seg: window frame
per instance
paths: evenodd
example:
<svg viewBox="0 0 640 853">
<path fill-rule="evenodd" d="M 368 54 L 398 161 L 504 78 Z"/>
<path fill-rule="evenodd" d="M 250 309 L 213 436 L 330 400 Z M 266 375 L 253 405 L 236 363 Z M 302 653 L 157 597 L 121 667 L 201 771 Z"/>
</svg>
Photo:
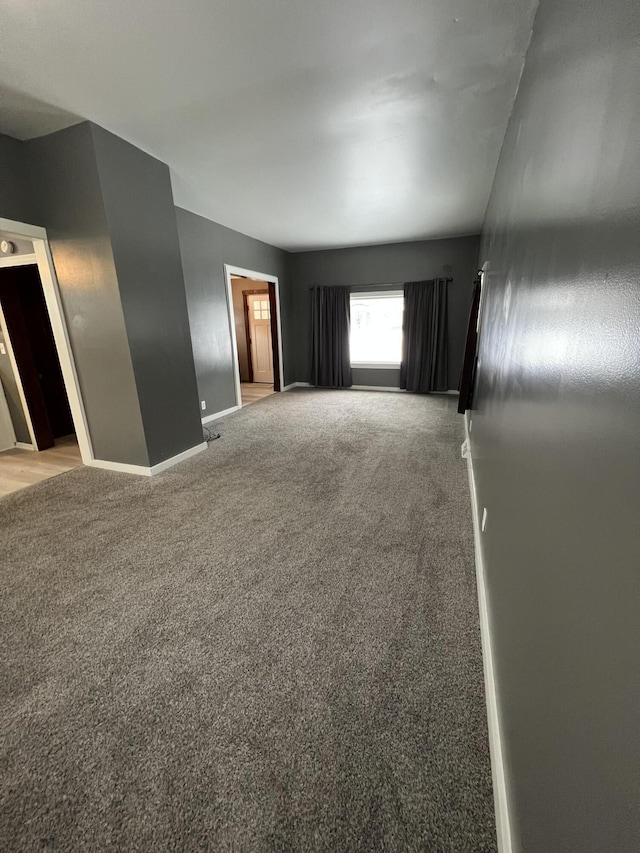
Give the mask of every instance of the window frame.
<svg viewBox="0 0 640 853">
<path fill-rule="evenodd" d="M 350 291 L 350 308 L 351 306 L 351 300 L 355 298 L 375 299 L 384 298 L 402 298 L 404 311 L 404 293 L 401 288 L 396 290 L 384 290 L 376 291 L 372 290 L 362 291 Z M 384 362 L 354 361 L 350 355 L 350 366 L 354 369 L 370 369 L 399 370 L 401 367 L 401 361 L 395 362 Z"/>
</svg>

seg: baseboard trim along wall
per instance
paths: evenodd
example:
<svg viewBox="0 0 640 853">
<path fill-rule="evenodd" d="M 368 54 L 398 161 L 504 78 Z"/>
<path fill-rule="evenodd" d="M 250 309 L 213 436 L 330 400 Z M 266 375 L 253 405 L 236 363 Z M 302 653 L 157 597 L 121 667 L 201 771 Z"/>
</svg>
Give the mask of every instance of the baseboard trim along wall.
<svg viewBox="0 0 640 853">
<path fill-rule="evenodd" d="M 390 386 L 355 385 L 354 385 L 347 388 L 327 389 L 328 390 L 356 390 L 371 391 L 394 392 L 399 392 L 406 393 L 406 390 L 398 387 Z M 286 386 L 281 390 L 288 391 L 297 387 L 316 387 L 307 382 L 295 382 Z M 459 395 L 457 390 L 447 390 L 449 391 L 437 392 L 431 392 L 435 394 Z"/>
<path fill-rule="evenodd" d="M 241 406 L 235 405 L 229 408 L 206 416 L 201 419 L 202 424 L 204 425 L 212 421 L 223 417 L 234 412 L 239 410 Z"/>
<path fill-rule="evenodd" d="M 406 393 L 406 390 L 398 387 L 388 386 L 355 385 L 353 385 L 348 388 L 343 390 L 354 390 L 372 391 L 391 392 L 395 392 Z M 344 389 L 337 389 L 342 390 Z"/>
<path fill-rule="evenodd" d="M 297 387 L 311 387 L 309 382 L 295 382 L 288 385 L 284 386 L 282 390 L 285 391 L 285 392 Z"/>
<path fill-rule="evenodd" d="M 18 449 L 26 450 L 31 451 L 35 451 L 35 447 L 31 444 L 26 442 L 16 441 L 15 446 Z"/>
<path fill-rule="evenodd" d="M 133 474 L 141 476 L 153 476 L 160 473 L 189 458 L 207 449 L 208 443 L 204 442 L 186 450 L 169 459 L 150 467 L 94 459 L 87 463 L 88 466 L 116 472 Z"/>
<path fill-rule="evenodd" d="M 476 490 L 473 466 L 473 459 L 469 431 L 469 417 L 467 412 L 464 417 L 466 438 L 462 448 L 462 454 L 467 463 L 472 508 L 477 586 L 486 701 L 494 799 L 498 848 L 499 853 L 512 853 L 512 845 L 508 798 L 503 757 L 501 729 L 497 700 L 497 696 L 484 567 L 481 539 L 481 519 Z"/>
</svg>

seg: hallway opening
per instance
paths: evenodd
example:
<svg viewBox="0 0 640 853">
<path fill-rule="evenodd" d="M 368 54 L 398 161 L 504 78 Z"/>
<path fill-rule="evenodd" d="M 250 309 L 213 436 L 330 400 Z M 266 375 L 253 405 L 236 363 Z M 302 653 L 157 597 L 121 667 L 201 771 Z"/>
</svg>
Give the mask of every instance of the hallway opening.
<svg viewBox="0 0 640 853">
<path fill-rule="evenodd" d="M 236 402 L 238 407 L 245 407 L 283 389 L 278 278 L 226 266 L 227 287 L 236 382 Z"/>
<path fill-rule="evenodd" d="M 0 270 L 0 494 L 6 494 L 76 467 L 82 462 L 59 357 L 37 263 L 29 263 L 29 254 L 6 258 Z"/>
</svg>

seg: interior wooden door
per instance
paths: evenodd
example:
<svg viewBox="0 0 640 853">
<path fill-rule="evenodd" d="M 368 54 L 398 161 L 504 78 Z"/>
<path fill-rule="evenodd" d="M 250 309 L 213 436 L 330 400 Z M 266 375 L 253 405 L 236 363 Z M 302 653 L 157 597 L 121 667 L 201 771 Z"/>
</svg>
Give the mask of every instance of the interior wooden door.
<svg viewBox="0 0 640 853">
<path fill-rule="evenodd" d="M 274 379 L 273 352 L 271 332 L 271 306 L 268 292 L 252 294 L 247 295 L 250 337 L 250 348 L 254 382 L 273 383 Z"/>
</svg>

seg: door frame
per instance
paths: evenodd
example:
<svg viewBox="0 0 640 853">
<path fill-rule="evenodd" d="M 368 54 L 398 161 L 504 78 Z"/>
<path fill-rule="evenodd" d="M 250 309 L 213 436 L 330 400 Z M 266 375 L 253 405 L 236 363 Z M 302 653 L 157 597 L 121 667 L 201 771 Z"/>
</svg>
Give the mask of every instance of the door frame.
<svg viewBox="0 0 640 853">
<path fill-rule="evenodd" d="M 15 430 L 4 391 L 4 390 L 0 384 L 0 424 L 4 423 L 4 429 L 9 433 L 9 439 L 11 443 L 9 447 L 3 447 L 1 442 L 0 445 L 0 452 L 12 449 L 18 446 L 16 438 Z"/>
<path fill-rule="evenodd" d="M 284 388 L 284 379 L 282 347 L 281 311 L 279 281 L 278 277 L 260 272 L 237 267 L 229 264 L 224 264 L 224 272 L 225 276 L 229 327 L 232 347 L 236 400 L 236 408 L 242 408 L 241 387 L 238 350 L 233 307 L 232 275 L 238 276 L 261 281 L 274 285 L 275 290 L 276 326 L 278 365 L 278 374 L 280 382 L 280 389 Z"/>
<path fill-rule="evenodd" d="M 9 219 L 0 218 L 0 231 L 5 232 L 9 238 L 26 239 L 33 242 L 34 254 L 1 257 L 0 268 L 32 264 L 37 265 L 66 391 L 69 403 L 76 436 L 84 465 L 92 463 L 94 456 L 83 400 L 67 327 L 58 283 L 48 240 L 46 229 Z M 33 444 L 33 449 L 37 451 L 37 446 L 30 415 L 26 402 L 4 318 L 0 313 L 0 319 L 8 346 L 12 366 L 14 370 Z"/>
</svg>

